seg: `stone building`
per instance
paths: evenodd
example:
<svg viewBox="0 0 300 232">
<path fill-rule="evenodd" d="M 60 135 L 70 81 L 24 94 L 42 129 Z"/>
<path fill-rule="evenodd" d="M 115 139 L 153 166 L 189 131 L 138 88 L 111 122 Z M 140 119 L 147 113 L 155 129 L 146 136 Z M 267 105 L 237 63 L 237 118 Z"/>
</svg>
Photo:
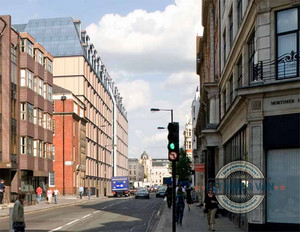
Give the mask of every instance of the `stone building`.
<svg viewBox="0 0 300 232">
<path fill-rule="evenodd" d="M 150 182 L 152 186 L 157 185 L 157 186 L 162 185 L 163 185 L 163 178 L 165 177 L 169 177 L 173 176 L 171 174 L 170 161 L 167 159 L 152 159 L 151 179 L 151 181 Z"/>
<path fill-rule="evenodd" d="M 152 163 L 152 159 L 146 152 L 145 150 L 141 155 L 140 160 L 139 158 L 139 163 L 141 163 L 144 168 L 144 173 L 146 176 L 146 178 L 144 178 L 144 182 L 149 183 L 151 180 L 151 173 Z"/>
<path fill-rule="evenodd" d="M 283 183 L 289 191 L 266 190 L 263 202 L 254 210 L 246 214 L 229 214 L 230 218 L 247 231 L 293 231 L 298 229 L 300 213 L 298 205 L 299 199 L 299 180 L 300 150 L 300 122 L 300 104 L 299 95 L 300 87 L 298 50 L 299 46 L 299 1 L 243 0 L 213 1 L 205 0 L 202 5 L 202 23 L 204 27 L 204 34 L 199 40 L 197 55 L 197 73 L 200 77 L 200 111 L 195 131 L 198 138 L 198 154 L 205 157 L 205 172 L 206 182 L 211 178 L 213 179 L 220 168 L 233 161 L 242 160 L 249 161 L 260 169 L 266 179 L 279 186 Z"/>
<path fill-rule="evenodd" d="M 128 161 L 128 166 L 129 166 L 128 170 L 129 174 L 130 182 L 144 182 L 144 166 L 140 163 L 139 162 L 137 158 L 129 158 Z"/>
</svg>

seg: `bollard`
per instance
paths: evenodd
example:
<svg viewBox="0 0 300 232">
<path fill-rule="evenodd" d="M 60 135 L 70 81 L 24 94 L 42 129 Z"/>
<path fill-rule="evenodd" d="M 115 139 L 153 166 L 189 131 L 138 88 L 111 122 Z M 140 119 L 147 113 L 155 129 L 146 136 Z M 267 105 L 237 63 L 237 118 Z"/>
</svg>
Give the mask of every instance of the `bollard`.
<svg viewBox="0 0 300 232">
<path fill-rule="evenodd" d="M 14 232 L 13 225 L 12 217 L 13 213 L 13 207 L 9 207 L 9 228 L 10 226 L 9 230 L 10 228 L 9 232 Z"/>
</svg>

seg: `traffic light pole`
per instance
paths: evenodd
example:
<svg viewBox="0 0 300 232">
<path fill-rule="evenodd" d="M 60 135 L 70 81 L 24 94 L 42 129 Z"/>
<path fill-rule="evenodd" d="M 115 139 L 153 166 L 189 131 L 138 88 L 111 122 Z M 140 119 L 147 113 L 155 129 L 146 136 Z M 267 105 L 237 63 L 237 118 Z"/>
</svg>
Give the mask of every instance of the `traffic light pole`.
<svg viewBox="0 0 300 232">
<path fill-rule="evenodd" d="M 172 181 L 173 179 L 172 186 L 172 200 L 173 204 L 172 213 L 172 231 L 175 232 L 176 232 L 176 161 L 172 161 Z M 173 110 L 171 110 L 171 121 L 173 124 Z"/>
</svg>

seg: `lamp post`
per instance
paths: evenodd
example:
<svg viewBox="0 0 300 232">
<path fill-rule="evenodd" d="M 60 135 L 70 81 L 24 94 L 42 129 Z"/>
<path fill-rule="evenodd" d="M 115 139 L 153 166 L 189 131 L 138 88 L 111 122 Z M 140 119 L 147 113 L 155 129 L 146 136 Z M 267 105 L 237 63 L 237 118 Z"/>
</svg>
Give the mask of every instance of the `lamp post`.
<svg viewBox="0 0 300 232">
<path fill-rule="evenodd" d="M 64 123 L 65 116 L 64 118 L 65 112 L 65 100 L 67 99 L 65 95 L 63 95 L 62 97 L 61 95 L 61 100 L 63 103 L 63 113 L 62 111 L 63 115 L 63 140 L 62 138 L 63 142 L 63 196 L 65 196 L 65 150 L 64 146 L 65 148 L 65 142 L 64 144 L 65 138 L 64 140 L 65 134 L 65 121 Z"/>
<path fill-rule="evenodd" d="M 172 195 L 173 208 L 172 209 L 172 231 L 175 232 L 176 232 L 176 228 L 175 209 L 176 205 L 175 204 L 176 199 L 175 195 L 176 183 L 176 161 L 172 161 Z M 151 108 L 150 111 L 152 112 L 163 111 L 167 111 L 171 112 L 171 121 L 173 124 L 173 109 L 167 109 Z M 159 127 L 157 128 L 159 129 L 163 129 L 165 128 Z"/>
</svg>

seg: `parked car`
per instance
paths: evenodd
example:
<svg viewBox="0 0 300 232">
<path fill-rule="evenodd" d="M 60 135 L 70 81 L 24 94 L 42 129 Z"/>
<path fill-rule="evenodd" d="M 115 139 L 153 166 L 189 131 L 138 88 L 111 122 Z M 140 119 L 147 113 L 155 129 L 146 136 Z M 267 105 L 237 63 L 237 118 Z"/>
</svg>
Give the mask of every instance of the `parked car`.
<svg viewBox="0 0 300 232">
<path fill-rule="evenodd" d="M 135 195 L 137 190 L 136 188 L 130 187 L 130 192 L 129 190 L 130 194 Z"/>
<path fill-rule="evenodd" d="M 136 193 L 135 198 L 135 199 L 140 198 L 145 198 L 149 199 L 150 198 L 150 194 L 147 188 L 145 187 L 141 187 L 143 188 L 139 188 Z"/>
<path fill-rule="evenodd" d="M 164 198 L 165 197 L 165 193 L 167 189 L 167 186 L 158 186 L 156 194 L 156 198 L 163 197 Z"/>
</svg>

